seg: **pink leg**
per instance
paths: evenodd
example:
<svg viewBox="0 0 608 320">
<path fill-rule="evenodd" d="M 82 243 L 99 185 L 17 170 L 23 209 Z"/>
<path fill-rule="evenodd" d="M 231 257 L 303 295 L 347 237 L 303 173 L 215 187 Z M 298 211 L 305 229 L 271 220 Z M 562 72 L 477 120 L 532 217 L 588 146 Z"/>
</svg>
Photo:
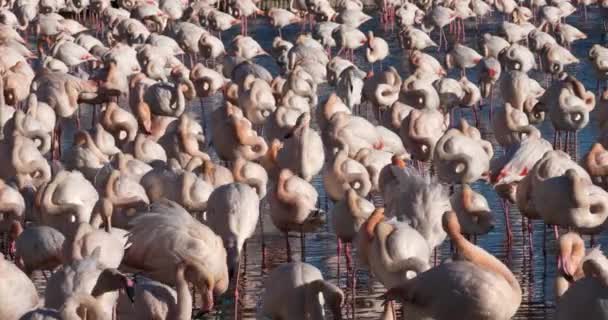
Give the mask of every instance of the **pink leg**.
<svg viewBox="0 0 608 320">
<path fill-rule="evenodd" d="M 559 227 L 556 225 L 553 226 L 554 235 L 556 240 L 559 238 Z"/>
<path fill-rule="evenodd" d="M 479 127 L 479 118 L 477 110 L 478 107 L 477 106 L 473 106 L 472 108 L 474 115 L 476 126 L 477 127 Z"/>
<path fill-rule="evenodd" d="M 240 274 L 241 260 L 240 257 L 237 265 L 236 276 L 234 295 L 234 319 L 236 320 L 238 319 L 239 299 L 239 286 Z"/>
<path fill-rule="evenodd" d="M 543 256 L 546 256 L 546 236 L 548 225 L 543 225 Z"/>
<path fill-rule="evenodd" d="M 533 249 L 533 227 L 532 220 L 530 219 L 528 219 L 527 228 L 528 226 L 528 234 L 529 246 L 531 255 L 531 257 L 534 250 Z"/>
<path fill-rule="evenodd" d="M 345 244 L 345 254 L 347 266 L 347 271 L 348 269 L 351 274 L 352 272 L 352 264 L 351 247 L 351 243 L 349 242 Z"/>
<path fill-rule="evenodd" d="M 337 280 L 338 284 L 339 284 L 341 276 L 341 264 L 340 266 L 341 261 L 342 243 L 341 239 L 339 237 L 337 240 Z"/>
<path fill-rule="evenodd" d="M 461 21 L 462 25 L 462 32 L 463 44 L 466 40 L 466 32 L 464 20 Z"/>
<path fill-rule="evenodd" d="M 346 252 L 347 264 L 350 265 L 351 271 L 351 281 L 350 285 L 351 289 L 351 303 L 352 319 L 355 319 L 356 309 L 356 269 L 354 263 L 354 261 L 351 256 L 351 250 L 352 242 L 347 243 L 347 250 Z"/>
<path fill-rule="evenodd" d="M 300 236 L 301 254 L 301 261 L 304 262 L 306 261 L 305 256 L 305 235 L 302 229 L 300 232 Z"/>
<path fill-rule="evenodd" d="M 513 236 L 512 230 L 511 227 L 509 214 L 510 212 L 510 205 L 506 200 L 502 200 L 504 216 L 505 218 L 505 222 L 507 234 L 507 239 L 508 243 L 511 243 Z"/>
<path fill-rule="evenodd" d="M 265 238 L 264 227 L 263 216 L 260 216 L 259 222 L 260 222 L 261 243 L 262 249 L 262 268 L 266 267 L 265 266 L 266 256 L 266 247 Z"/>
<path fill-rule="evenodd" d="M 494 85 L 492 85 L 490 89 L 490 103 L 489 118 L 490 122 L 492 121 L 493 113 L 493 95 Z"/>
<path fill-rule="evenodd" d="M 345 47 L 343 46 L 342 46 L 337 53 L 336 56 L 341 56 L 342 52 L 343 52 Z"/>
<path fill-rule="evenodd" d="M 439 31 L 439 43 L 438 47 L 437 52 L 440 52 L 442 47 L 442 43 L 443 33 L 441 28 Z"/>
<path fill-rule="evenodd" d="M 75 115 L 76 119 L 75 118 L 76 122 L 76 125 L 78 130 L 82 129 L 81 128 L 80 115 L 81 109 L 82 108 L 78 107 Z"/>
<path fill-rule="evenodd" d="M 287 254 L 287 262 L 292 262 L 291 251 L 291 247 L 290 245 L 288 232 L 284 232 L 286 246 Z"/>
</svg>

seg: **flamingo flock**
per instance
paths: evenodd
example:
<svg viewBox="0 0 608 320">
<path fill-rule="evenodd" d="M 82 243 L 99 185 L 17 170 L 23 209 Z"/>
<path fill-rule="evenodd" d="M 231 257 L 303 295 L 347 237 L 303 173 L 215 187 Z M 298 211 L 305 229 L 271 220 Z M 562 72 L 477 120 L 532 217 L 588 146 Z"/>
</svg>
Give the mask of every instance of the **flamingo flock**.
<svg viewBox="0 0 608 320">
<path fill-rule="evenodd" d="M 257 319 L 356 319 L 357 283 L 363 272 L 383 286 L 384 309 L 375 318 L 501 320 L 514 318 L 525 297 L 520 274 L 476 242 L 491 232 L 503 233 L 508 250 L 524 245 L 532 257 L 534 223 L 543 226 L 543 253 L 552 237 L 556 246 L 555 319 L 608 319 L 608 260 L 598 246 L 586 247 L 608 224 L 608 47 L 581 30 L 605 26 L 608 1 L 410 0 L 296 0 L 271 6 L 258 0 L 91 0 L 16 0 L 0 4 L 0 245 L 0 320 L 96 320 L 149 319 L 188 320 L 216 314 L 228 300 L 234 308 L 233 319 L 242 318 L 239 290 L 249 255 L 261 255 L 264 282 L 256 314 Z M 306 237 L 321 236 L 328 229 L 336 240 L 336 275 L 306 260 Z M 591 148 L 578 145 L 578 133 L 591 126 L 596 133 Z M 593 41 L 586 56 L 576 55 L 582 40 Z M 284 238 L 284 247 L 274 251 L 267 242 L 274 237 Z M 262 251 L 253 253 L 247 241 L 260 236 Z M 589 64 L 592 75 L 576 74 L 577 66 Z M 514 242 L 514 235 L 520 222 L 524 244 Z M 499 207 L 492 207 L 488 191 L 500 197 Z M 449 242 L 451 256 L 442 255 L 440 247 Z M 598 81 L 594 88 L 582 83 L 590 76 Z M 298 233 L 300 245 L 294 247 L 289 234 Z M 345 261 L 346 286 L 342 285 L 341 262 Z M 485 28 L 484 20 L 497 21 L 494 29 Z"/>
</svg>

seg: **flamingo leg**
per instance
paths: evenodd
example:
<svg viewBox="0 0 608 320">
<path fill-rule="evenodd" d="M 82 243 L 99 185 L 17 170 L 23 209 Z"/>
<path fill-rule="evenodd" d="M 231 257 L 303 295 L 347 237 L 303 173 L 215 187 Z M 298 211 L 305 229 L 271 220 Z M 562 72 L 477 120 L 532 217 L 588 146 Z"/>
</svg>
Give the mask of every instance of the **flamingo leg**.
<svg viewBox="0 0 608 320">
<path fill-rule="evenodd" d="M 583 5 L 583 10 L 584 20 L 586 23 L 588 19 L 587 10 L 587 6 L 585 5 Z"/>
<path fill-rule="evenodd" d="M 236 277 L 234 295 L 234 320 L 238 320 L 239 299 L 239 286 L 241 263 L 241 259 L 240 257 L 237 264 Z"/>
<path fill-rule="evenodd" d="M 260 222 L 261 243 L 262 251 L 262 270 L 265 266 L 266 256 L 266 247 L 265 238 L 264 227 L 263 216 L 260 216 L 259 222 Z"/>
<path fill-rule="evenodd" d="M 351 295 L 352 301 L 351 299 L 352 319 L 356 319 L 356 265 L 354 260 L 353 260 L 351 284 L 351 288 L 352 292 Z"/>
<path fill-rule="evenodd" d="M 559 229 L 558 225 L 554 225 L 553 228 L 555 239 L 556 240 L 558 240 L 559 236 Z"/>
<path fill-rule="evenodd" d="M 206 118 L 205 109 L 203 103 L 203 99 L 201 96 L 199 99 L 200 103 L 202 122 L 203 135 L 205 135 L 206 137 L 207 131 Z M 263 228 L 262 229 L 263 231 Z"/>
<path fill-rule="evenodd" d="M 81 114 L 81 109 L 82 108 L 78 107 L 75 115 L 75 119 L 77 128 L 79 131 L 81 128 L 81 124 L 80 120 Z"/>
<path fill-rule="evenodd" d="M 445 50 L 447 50 L 448 46 L 448 42 L 445 32 L 442 27 L 442 29 L 440 29 L 440 33 L 443 35 Z"/>
<path fill-rule="evenodd" d="M 546 257 L 546 231 L 548 226 L 546 225 L 544 225 L 543 230 L 543 256 Z"/>
<path fill-rule="evenodd" d="M 349 242 L 345 244 L 345 255 L 347 267 L 348 272 L 351 273 L 352 273 L 352 262 L 351 247 L 351 243 Z"/>
<path fill-rule="evenodd" d="M 340 56 L 344 50 L 344 48 L 346 47 L 342 46 L 337 53 L 336 56 Z"/>
<path fill-rule="evenodd" d="M 510 220 L 509 214 L 510 212 L 510 205 L 506 200 L 502 200 L 503 205 L 503 209 L 507 234 L 507 242 L 510 244 L 512 242 L 513 236 Z"/>
<path fill-rule="evenodd" d="M 91 127 L 94 128 L 97 121 L 96 122 L 97 118 L 97 109 L 94 105 L 93 108 L 91 120 Z"/>
<path fill-rule="evenodd" d="M 196 286 L 193 285 L 192 288 L 192 293 L 193 307 L 196 307 Z"/>
<path fill-rule="evenodd" d="M 490 102 L 489 119 L 491 123 L 493 116 L 493 99 L 494 85 L 491 85 L 490 90 Z"/>
<path fill-rule="evenodd" d="M 341 276 L 341 267 L 340 263 L 342 250 L 342 242 L 340 238 L 338 238 L 337 241 L 337 280 L 338 284 L 339 284 Z"/>
<path fill-rule="evenodd" d="M 574 152 L 573 150 L 574 159 L 572 160 L 577 161 L 578 157 L 578 149 L 577 136 L 577 132 L 574 132 L 573 135 L 573 146 Z"/>
<path fill-rule="evenodd" d="M 291 247 L 290 245 L 288 232 L 284 232 L 285 240 L 286 244 L 287 256 L 287 262 L 292 262 L 291 251 Z"/>
<path fill-rule="evenodd" d="M 464 20 L 461 21 L 462 25 L 462 40 L 463 44 L 465 42 L 467 38 L 467 34 L 464 23 Z"/>
<path fill-rule="evenodd" d="M 528 226 L 528 237 L 529 243 L 530 255 L 532 258 L 533 254 L 533 227 L 532 220 L 530 219 L 528 219 L 527 228 Z"/>
<path fill-rule="evenodd" d="M 438 47 L 437 52 L 440 52 L 442 47 L 442 40 L 443 34 L 440 28 L 439 35 L 439 43 Z"/>
<path fill-rule="evenodd" d="M 301 261 L 304 262 L 306 261 L 305 256 L 305 235 L 302 229 L 300 231 L 300 236 L 301 254 Z"/>
</svg>

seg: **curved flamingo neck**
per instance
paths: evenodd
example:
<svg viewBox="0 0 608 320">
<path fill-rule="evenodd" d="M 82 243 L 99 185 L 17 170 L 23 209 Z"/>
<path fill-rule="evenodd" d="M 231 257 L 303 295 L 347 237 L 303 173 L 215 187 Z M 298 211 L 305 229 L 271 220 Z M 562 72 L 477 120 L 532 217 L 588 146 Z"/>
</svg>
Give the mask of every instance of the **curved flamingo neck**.
<svg viewBox="0 0 608 320">
<path fill-rule="evenodd" d="M 185 270 L 185 266 L 178 266 L 176 277 L 177 308 L 177 315 L 176 320 L 187 320 L 191 319 L 192 315 L 192 296 L 190 292 L 189 287 L 184 274 Z"/>
<path fill-rule="evenodd" d="M 456 232 L 453 230 L 448 230 L 448 234 L 461 255 L 468 261 L 486 270 L 497 274 L 504 278 L 508 282 L 511 287 L 517 294 L 521 294 L 521 289 L 518 281 L 509 269 L 499 260 L 482 249 L 474 245 L 465 238 L 460 232 Z"/>
</svg>

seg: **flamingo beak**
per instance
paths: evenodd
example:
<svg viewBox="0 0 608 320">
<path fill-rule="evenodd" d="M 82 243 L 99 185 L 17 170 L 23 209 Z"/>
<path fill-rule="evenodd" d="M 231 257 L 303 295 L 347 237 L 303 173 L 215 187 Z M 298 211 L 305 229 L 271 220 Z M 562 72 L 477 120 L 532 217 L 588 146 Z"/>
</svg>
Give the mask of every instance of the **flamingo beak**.
<svg viewBox="0 0 608 320">
<path fill-rule="evenodd" d="M 558 268 L 563 274 L 565 279 L 569 282 L 573 282 L 574 278 L 572 272 L 570 271 L 569 260 L 568 258 L 562 257 L 561 254 L 558 258 Z"/>
<path fill-rule="evenodd" d="M 128 297 L 132 304 L 133 303 L 135 302 L 135 284 L 133 280 L 127 278 L 126 281 L 125 286 L 125 290 Z"/>
</svg>

